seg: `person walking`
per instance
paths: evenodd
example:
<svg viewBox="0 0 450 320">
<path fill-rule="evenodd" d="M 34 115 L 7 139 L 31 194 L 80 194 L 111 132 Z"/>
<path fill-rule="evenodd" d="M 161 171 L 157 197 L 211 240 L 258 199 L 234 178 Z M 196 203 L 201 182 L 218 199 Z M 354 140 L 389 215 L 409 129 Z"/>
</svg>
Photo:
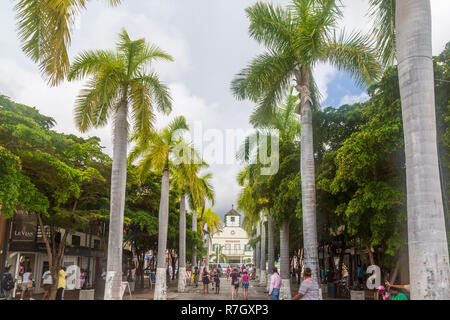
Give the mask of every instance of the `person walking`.
<svg viewBox="0 0 450 320">
<path fill-rule="evenodd" d="M 312 273 L 311 268 L 307 267 L 304 271 L 305 280 L 301 283 L 298 293 L 295 297 L 292 298 L 292 300 L 319 300 L 319 287 L 317 283 L 312 277 Z"/>
<path fill-rule="evenodd" d="M 12 299 L 12 290 L 14 289 L 16 280 L 13 276 L 9 271 L 10 270 L 10 266 L 5 266 L 5 271 L 2 277 L 1 282 L 1 291 L 7 301 Z"/>
<path fill-rule="evenodd" d="M 214 267 L 211 271 L 210 276 L 211 281 L 210 281 L 212 286 L 212 290 L 214 291 L 215 277 L 216 273 L 216 269 Z"/>
<path fill-rule="evenodd" d="M 392 296 L 391 300 L 408 300 L 407 296 L 404 293 L 400 292 L 398 288 L 396 287 L 391 286 L 390 289 L 391 294 L 392 292 Z"/>
<path fill-rule="evenodd" d="M 57 291 L 56 296 L 56 300 L 64 300 L 64 292 L 66 285 L 66 277 L 65 270 L 66 272 L 66 267 L 61 267 L 60 271 L 59 269 Z"/>
<path fill-rule="evenodd" d="M 208 286 L 210 282 L 209 275 L 205 266 L 202 273 L 202 278 L 203 288 L 204 294 L 209 294 L 209 288 Z"/>
<path fill-rule="evenodd" d="M 220 275 L 218 271 L 215 275 L 214 279 L 216 290 L 216 294 L 219 294 L 220 292 Z"/>
<path fill-rule="evenodd" d="M 241 279 L 243 291 L 244 300 L 248 300 L 248 296 L 249 280 L 248 274 L 246 269 L 244 268 L 242 272 L 242 277 Z"/>
<path fill-rule="evenodd" d="M 32 279 L 33 281 L 33 276 L 32 272 L 30 268 L 28 268 L 22 277 L 22 283 L 21 287 L 22 291 L 20 300 L 24 300 L 23 299 L 26 294 L 26 292 L 29 292 L 29 296 L 30 296 L 29 300 L 35 300 L 32 298 L 33 292 L 33 284 Z"/>
<path fill-rule="evenodd" d="M 226 272 L 227 276 L 227 281 L 230 279 L 231 269 L 229 265 Z"/>
<path fill-rule="evenodd" d="M 43 273 L 42 278 L 42 282 L 41 282 L 44 289 L 44 294 L 42 298 L 42 300 L 48 300 L 50 296 L 50 292 L 53 281 L 52 280 L 52 276 L 50 270 L 47 270 Z"/>
<path fill-rule="evenodd" d="M 390 296 L 389 292 L 387 292 L 384 286 L 379 286 L 377 290 L 376 300 L 390 300 L 391 297 Z"/>
<path fill-rule="evenodd" d="M 232 293 L 232 300 L 234 300 L 235 295 L 237 300 L 239 295 L 238 293 L 240 277 L 239 273 L 237 269 L 233 269 L 233 270 L 230 275 L 231 279 Z"/>
<path fill-rule="evenodd" d="M 273 268 L 272 273 L 270 280 L 270 284 L 268 296 L 272 297 L 271 298 L 271 300 L 279 300 L 279 297 L 281 285 L 281 279 L 278 273 L 278 269 L 277 268 Z"/>
<path fill-rule="evenodd" d="M 363 269 L 360 264 L 357 270 L 357 273 L 358 283 L 361 290 L 363 287 L 364 273 Z"/>
</svg>

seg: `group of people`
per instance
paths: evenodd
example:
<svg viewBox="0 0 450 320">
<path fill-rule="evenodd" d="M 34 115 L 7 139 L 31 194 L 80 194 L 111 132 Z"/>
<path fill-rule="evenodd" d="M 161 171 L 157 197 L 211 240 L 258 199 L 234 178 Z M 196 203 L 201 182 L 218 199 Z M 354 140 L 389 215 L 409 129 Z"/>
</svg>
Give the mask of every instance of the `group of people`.
<svg viewBox="0 0 450 320">
<path fill-rule="evenodd" d="M 35 281 L 33 273 L 31 269 L 27 268 L 23 274 L 21 284 L 19 288 L 21 291 L 20 300 L 23 300 L 28 294 L 29 300 L 34 300 L 33 295 L 33 289 L 35 285 Z M 11 300 L 13 291 L 17 280 L 10 272 L 10 266 L 7 266 L 1 280 L 1 291 L 6 300 Z M 58 278 L 56 296 L 56 300 L 64 300 L 64 292 L 66 285 L 66 267 L 61 267 L 58 273 Z M 48 300 L 50 297 L 50 291 L 53 284 L 53 279 L 50 270 L 48 270 L 43 273 L 41 280 L 41 285 L 44 289 L 44 294 L 41 300 Z M 80 278 L 80 285 L 85 283 L 86 275 L 85 271 L 82 271 Z"/>
</svg>

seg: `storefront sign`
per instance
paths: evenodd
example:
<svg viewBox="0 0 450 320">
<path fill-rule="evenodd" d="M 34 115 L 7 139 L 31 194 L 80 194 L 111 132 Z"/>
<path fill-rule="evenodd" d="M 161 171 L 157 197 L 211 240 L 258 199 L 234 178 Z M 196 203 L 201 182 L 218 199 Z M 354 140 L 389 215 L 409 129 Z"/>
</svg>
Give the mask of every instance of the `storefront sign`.
<svg viewBox="0 0 450 320">
<path fill-rule="evenodd" d="M 12 237 L 12 241 L 25 242 L 34 242 L 36 239 L 37 224 L 37 220 L 35 215 L 28 214 L 22 211 L 18 211 L 14 216 L 13 221 Z"/>
</svg>

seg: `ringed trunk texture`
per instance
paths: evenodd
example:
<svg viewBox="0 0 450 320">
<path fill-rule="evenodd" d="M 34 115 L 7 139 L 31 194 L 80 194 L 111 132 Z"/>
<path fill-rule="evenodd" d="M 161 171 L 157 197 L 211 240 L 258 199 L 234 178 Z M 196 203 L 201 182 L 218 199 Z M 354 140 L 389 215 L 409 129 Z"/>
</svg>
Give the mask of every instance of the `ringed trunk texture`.
<svg viewBox="0 0 450 320">
<path fill-rule="evenodd" d="M 155 289 L 154 296 L 154 300 L 167 300 L 167 287 L 166 264 L 166 255 L 165 255 L 167 244 L 168 220 L 169 191 L 169 171 L 166 165 L 163 173 L 161 187 L 161 197 L 159 211 L 159 224 L 158 247 L 157 269 Z"/>
<path fill-rule="evenodd" d="M 301 171 L 300 169 L 301 177 L 302 205 L 303 227 L 304 253 L 304 266 L 312 269 L 312 278 L 316 280 L 320 288 L 317 232 L 316 219 L 316 201 L 315 178 L 314 152 L 313 149 L 313 136 L 311 103 L 307 101 L 301 105 Z"/>
<path fill-rule="evenodd" d="M 270 287 L 270 275 L 272 271 L 275 266 L 274 259 L 275 254 L 274 253 L 274 223 L 273 218 L 269 213 L 268 218 L 268 262 L 267 279 L 267 283 L 266 288 L 267 292 L 269 291 Z"/>
<path fill-rule="evenodd" d="M 266 262 L 266 235 L 264 219 L 264 214 L 261 214 L 261 247 L 260 268 L 260 286 L 266 286 L 267 279 Z"/>
<path fill-rule="evenodd" d="M 186 222 L 185 199 L 185 195 L 186 194 L 182 193 L 180 199 L 180 209 L 179 232 L 179 255 L 178 262 L 179 260 L 178 277 L 178 292 L 186 292 Z"/>
<path fill-rule="evenodd" d="M 123 227 L 126 183 L 127 153 L 127 102 L 122 102 L 118 108 L 115 115 L 113 138 L 113 160 L 111 178 L 111 194 L 110 217 L 109 229 L 107 269 L 104 298 L 106 300 L 121 300 L 122 265 L 123 231 Z"/>
<path fill-rule="evenodd" d="M 408 239 L 411 294 L 411 299 L 437 300 L 450 298 L 450 282 L 449 257 L 442 198 L 437 150 L 433 64 L 432 57 L 431 14 L 430 1 L 424 0 L 410 0 L 408 1 L 396 1 L 396 43 L 399 81 L 401 98 L 405 145 L 407 196 Z"/>
<path fill-rule="evenodd" d="M 280 231 L 280 276 L 282 281 L 280 291 L 280 300 L 289 300 L 292 298 L 291 294 L 290 281 L 289 270 L 290 272 L 289 249 L 289 220 L 285 218 L 282 223 L 282 227 Z"/>
</svg>

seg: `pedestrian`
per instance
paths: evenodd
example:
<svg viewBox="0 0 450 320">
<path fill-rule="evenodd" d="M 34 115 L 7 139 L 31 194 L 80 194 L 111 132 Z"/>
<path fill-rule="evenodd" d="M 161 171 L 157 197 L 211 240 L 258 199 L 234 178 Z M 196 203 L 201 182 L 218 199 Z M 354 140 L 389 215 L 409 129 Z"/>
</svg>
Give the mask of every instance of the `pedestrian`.
<svg viewBox="0 0 450 320">
<path fill-rule="evenodd" d="M 42 298 L 42 300 L 48 300 L 50 297 L 50 292 L 53 281 L 52 280 L 52 276 L 50 270 L 47 270 L 43 273 L 42 278 L 42 285 L 44 289 L 44 294 Z"/>
<path fill-rule="evenodd" d="M 56 300 L 64 300 L 64 292 L 66 285 L 66 276 L 65 272 L 66 270 L 66 266 L 65 268 L 64 266 L 60 268 L 58 275 L 58 283 L 57 287 Z"/>
<path fill-rule="evenodd" d="M 80 285 L 80 289 L 84 289 L 84 286 L 86 282 L 86 279 L 87 275 L 86 270 L 82 269 L 81 268 L 80 277 L 80 281 L 79 279 Z"/>
<path fill-rule="evenodd" d="M 231 279 L 232 293 L 232 299 L 234 299 L 234 297 L 238 298 L 239 294 L 238 295 L 239 283 L 239 277 L 240 279 L 239 273 L 237 269 L 233 269 L 233 270 L 230 275 Z"/>
<path fill-rule="evenodd" d="M 391 300 L 408 300 L 407 296 L 404 293 L 400 292 L 398 288 L 393 286 L 391 286 L 390 289 L 392 296 Z"/>
<path fill-rule="evenodd" d="M 22 285 L 21 287 L 22 291 L 20 300 L 23 300 L 24 296 L 25 296 L 26 292 L 29 292 L 29 296 L 30 296 L 29 300 L 35 300 L 32 298 L 33 292 L 33 277 L 32 270 L 29 268 L 27 268 L 25 273 L 23 274 L 22 279 Z"/>
<path fill-rule="evenodd" d="M 305 279 L 301 284 L 298 293 L 295 297 L 292 298 L 292 300 L 319 300 L 319 287 L 317 283 L 312 277 L 312 273 L 311 268 L 307 267 L 304 269 L 304 273 Z"/>
<path fill-rule="evenodd" d="M 204 292 L 204 294 L 209 294 L 209 288 L 208 286 L 210 282 L 209 274 L 206 267 L 204 267 L 202 274 L 202 280 Z"/>
<path fill-rule="evenodd" d="M 6 300 L 11 300 L 12 298 L 12 290 L 14 289 L 16 280 L 13 276 L 9 271 L 10 270 L 10 266 L 5 266 L 5 271 L 2 277 L 1 282 L 1 291 Z"/>
<path fill-rule="evenodd" d="M 363 287 L 364 272 L 362 267 L 361 266 L 360 264 L 357 270 L 357 273 L 358 283 L 361 290 Z"/>
<path fill-rule="evenodd" d="M 246 269 L 244 267 L 241 280 L 242 284 L 244 299 L 244 300 L 248 300 L 248 296 L 249 280 L 248 274 Z"/>
<path fill-rule="evenodd" d="M 227 276 L 227 281 L 230 279 L 231 269 L 229 265 L 226 272 Z"/>
<path fill-rule="evenodd" d="M 220 292 L 220 274 L 217 272 L 215 275 L 214 280 L 216 288 L 216 294 L 219 294 Z"/>
<path fill-rule="evenodd" d="M 210 279 L 211 279 L 212 289 L 214 292 L 215 279 L 214 281 L 216 274 L 217 273 L 215 268 L 213 268 L 211 272 Z"/>
<path fill-rule="evenodd" d="M 195 287 L 198 287 L 199 275 L 199 270 L 197 266 L 195 266 L 194 277 L 194 281 Z"/>
<path fill-rule="evenodd" d="M 279 297 L 281 285 L 281 279 L 278 273 L 278 270 L 275 266 L 272 271 L 272 274 L 270 280 L 270 284 L 268 296 L 272 297 L 271 298 L 271 300 L 279 300 Z"/>
<path fill-rule="evenodd" d="M 376 300 L 390 300 L 391 297 L 390 296 L 389 292 L 387 292 L 384 286 L 379 286 L 377 292 Z"/>
</svg>

